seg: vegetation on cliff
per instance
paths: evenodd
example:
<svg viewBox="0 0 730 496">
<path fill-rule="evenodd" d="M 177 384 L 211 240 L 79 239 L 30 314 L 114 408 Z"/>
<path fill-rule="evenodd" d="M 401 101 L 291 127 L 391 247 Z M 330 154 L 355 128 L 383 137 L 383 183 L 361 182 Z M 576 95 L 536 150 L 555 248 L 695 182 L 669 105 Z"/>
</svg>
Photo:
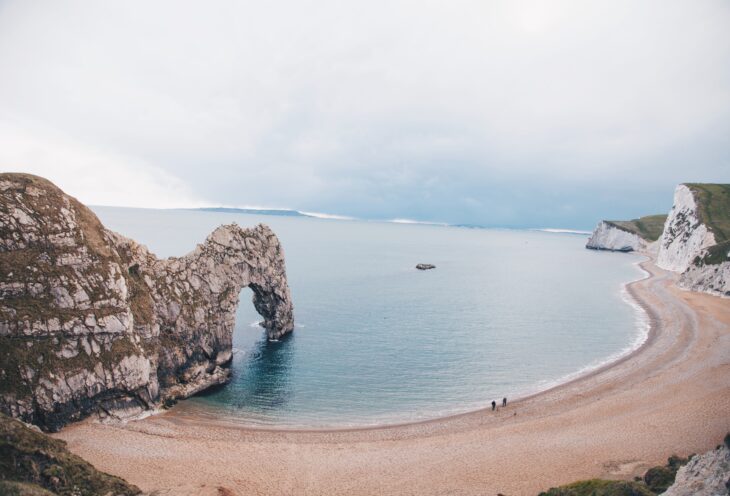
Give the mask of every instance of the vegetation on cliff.
<svg viewBox="0 0 730 496">
<path fill-rule="evenodd" d="M 119 478 L 99 471 L 81 458 L 69 452 L 64 441 L 55 439 L 29 428 L 19 421 L 0 413 L 0 495 L 29 495 L 92 496 L 96 495 L 129 496 L 141 494 L 140 489 Z"/>
<path fill-rule="evenodd" d="M 545 492 L 541 492 L 539 496 L 655 496 L 663 493 L 674 483 L 677 472 L 681 466 L 685 465 L 692 457 L 684 458 L 673 455 L 668 459 L 668 463 L 664 466 L 659 466 L 651 468 L 644 474 L 643 478 L 638 477 L 633 481 L 624 481 L 595 479 L 576 482 L 563 486 L 552 488 Z"/>
<path fill-rule="evenodd" d="M 0 411 L 52 431 L 92 413 L 126 417 L 178 398 L 183 398 L 226 381 L 232 352 L 232 333 L 240 289 L 248 285 L 254 292 L 254 305 L 262 316 L 268 337 L 277 338 L 293 329 L 293 310 L 286 277 L 283 251 L 274 233 L 263 224 L 248 230 L 234 224 L 219 227 L 187 256 L 160 259 L 132 240 L 107 230 L 89 209 L 45 179 L 26 174 L 0 173 Z"/>
<path fill-rule="evenodd" d="M 635 234 L 648 241 L 656 241 L 662 234 L 667 215 L 660 214 L 654 215 L 646 216 L 628 221 L 604 221 L 608 224 L 622 230 Z"/>
<path fill-rule="evenodd" d="M 707 225 L 709 230 L 714 234 L 716 243 L 720 244 L 724 242 L 730 241 L 730 184 L 711 184 L 689 183 L 685 185 L 693 191 L 697 203 L 701 222 Z"/>
</svg>

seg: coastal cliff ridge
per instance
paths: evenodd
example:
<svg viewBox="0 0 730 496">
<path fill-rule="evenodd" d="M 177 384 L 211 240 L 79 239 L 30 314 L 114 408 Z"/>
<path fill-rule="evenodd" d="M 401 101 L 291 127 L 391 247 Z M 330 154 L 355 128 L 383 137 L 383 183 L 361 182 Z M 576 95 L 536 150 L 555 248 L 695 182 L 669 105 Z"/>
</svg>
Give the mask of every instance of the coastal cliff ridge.
<svg viewBox="0 0 730 496">
<path fill-rule="evenodd" d="M 286 277 L 284 253 L 276 235 L 264 224 L 247 230 L 233 224 L 218 227 L 188 255 L 160 260 L 145 247 L 104 227 L 93 212 L 47 180 L 29 174 L 2 173 L 0 183 L 0 411 L 51 431 L 91 414 L 125 417 L 186 397 L 227 380 L 232 352 L 232 334 L 241 288 L 251 287 L 255 309 L 260 313 L 269 339 L 277 339 L 294 330 L 293 307 Z"/>
</svg>

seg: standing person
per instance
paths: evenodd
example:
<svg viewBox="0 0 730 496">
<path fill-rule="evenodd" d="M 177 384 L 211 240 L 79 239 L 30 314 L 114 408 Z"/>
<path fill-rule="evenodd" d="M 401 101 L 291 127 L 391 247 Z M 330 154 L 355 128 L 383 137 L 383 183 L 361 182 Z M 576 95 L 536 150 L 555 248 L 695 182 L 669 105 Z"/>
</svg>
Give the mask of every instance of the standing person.
<svg viewBox="0 0 730 496">
<path fill-rule="evenodd" d="M 506 407 L 507 403 L 507 399 L 505 396 L 502 401 L 502 406 L 505 407 Z"/>
<path fill-rule="evenodd" d="M 493 400 L 491 404 L 492 404 L 492 410 L 493 412 L 496 408 L 496 401 Z"/>
</svg>

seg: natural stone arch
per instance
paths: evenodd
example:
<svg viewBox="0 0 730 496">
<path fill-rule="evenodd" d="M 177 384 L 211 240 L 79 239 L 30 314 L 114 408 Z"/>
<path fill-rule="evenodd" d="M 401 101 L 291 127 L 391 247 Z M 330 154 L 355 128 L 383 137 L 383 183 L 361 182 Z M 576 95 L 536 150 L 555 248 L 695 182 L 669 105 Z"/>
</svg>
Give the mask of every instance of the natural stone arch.
<svg viewBox="0 0 730 496">
<path fill-rule="evenodd" d="M 232 336 L 240 291 L 245 285 L 253 288 L 255 309 L 264 317 L 263 325 L 270 339 L 276 339 L 293 330 L 293 310 L 286 276 L 283 250 L 273 232 L 263 224 L 247 230 L 235 224 L 220 226 L 188 255 L 161 260 L 134 241 L 104 228 L 93 212 L 43 178 L 24 174 L 0 174 L 0 410 L 53 431 L 66 423 L 94 412 L 116 415 L 135 414 L 170 400 L 187 397 L 212 385 L 225 382 L 230 374 L 226 366 L 232 358 Z"/>
</svg>

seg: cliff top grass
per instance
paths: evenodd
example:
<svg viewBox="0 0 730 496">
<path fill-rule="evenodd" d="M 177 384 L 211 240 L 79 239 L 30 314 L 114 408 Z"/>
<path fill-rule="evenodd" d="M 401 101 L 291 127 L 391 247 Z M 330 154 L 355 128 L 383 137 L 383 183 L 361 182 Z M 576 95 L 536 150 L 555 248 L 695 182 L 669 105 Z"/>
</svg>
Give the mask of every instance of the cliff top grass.
<svg viewBox="0 0 730 496">
<path fill-rule="evenodd" d="M 667 215 L 662 214 L 652 215 L 628 221 L 604 221 L 608 224 L 616 227 L 619 229 L 635 234 L 649 241 L 656 241 L 662 234 Z"/>
<path fill-rule="evenodd" d="M 67 496 L 87 496 L 112 494 L 118 496 L 132 496 L 142 493 L 139 489 L 121 479 L 96 470 L 93 466 L 79 457 L 69 452 L 64 441 L 55 439 L 26 427 L 23 423 L 0 414 L 0 491 L 4 494 L 35 494 L 44 496 L 48 494 Z"/>
<path fill-rule="evenodd" d="M 686 186 L 690 188 L 693 192 L 698 205 L 701 221 L 706 224 L 713 233 L 718 244 L 723 242 L 730 241 L 730 184 L 715 184 L 687 183 Z"/>
</svg>

